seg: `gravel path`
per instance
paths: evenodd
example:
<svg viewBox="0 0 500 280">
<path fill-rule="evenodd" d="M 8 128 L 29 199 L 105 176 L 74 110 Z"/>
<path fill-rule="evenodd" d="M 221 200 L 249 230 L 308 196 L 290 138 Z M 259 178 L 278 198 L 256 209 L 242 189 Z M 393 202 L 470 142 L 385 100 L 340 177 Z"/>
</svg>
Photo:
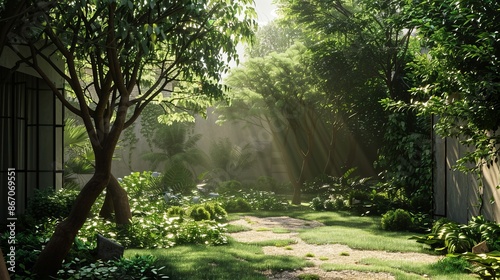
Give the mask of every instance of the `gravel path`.
<svg viewBox="0 0 500 280">
<path fill-rule="evenodd" d="M 376 280 L 395 279 L 393 276 L 387 273 L 368 273 L 356 271 L 336 271 L 326 272 L 319 268 L 320 265 L 325 263 L 358 265 L 360 260 L 368 258 L 374 258 L 388 260 L 401 260 L 433 263 L 438 261 L 442 257 L 418 253 L 406 253 L 363 250 L 358 250 L 352 249 L 345 245 L 337 244 L 320 245 L 308 244 L 301 240 L 298 235 L 297 230 L 325 226 L 317 221 L 309 221 L 292 218 L 284 216 L 280 217 L 275 217 L 261 218 L 250 216 L 246 216 L 241 219 L 230 222 L 230 224 L 246 226 L 252 228 L 252 230 L 243 232 L 231 233 L 230 235 L 238 241 L 243 242 L 250 242 L 281 239 L 292 239 L 297 242 L 285 247 L 267 246 L 263 247 L 264 253 L 270 255 L 285 255 L 303 257 L 315 264 L 314 267 L 305 268 L 299 271 L 287 271 L 275 274 L 269 271 L 265 272 L 269 279 L 299 279 L 298 275 L 306 273 L 319 275 L 323 279 L 372 279 Z M 271 231 L 276 228 L 291 231 L 283 233 L 275 233 Z"/>
</svg>

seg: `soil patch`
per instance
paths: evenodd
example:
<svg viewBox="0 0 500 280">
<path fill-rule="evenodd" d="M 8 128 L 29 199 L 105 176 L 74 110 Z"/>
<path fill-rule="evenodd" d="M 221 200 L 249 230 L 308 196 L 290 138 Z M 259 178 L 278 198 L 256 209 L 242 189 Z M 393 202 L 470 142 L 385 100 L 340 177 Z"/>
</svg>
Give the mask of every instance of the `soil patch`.
<svg viewBox="0 0 500 280">
<path fill-rule="evenodd" d="M 247 226 L 253 230 L 243 232 L 231 233 L 230 235 L 238 241 L 243 242 L 253 242 L 282 239 L 293 239 L 296 243 L 285 247 L 267 246 L 263 247 L 264 253 L 270 255 L 286 255 L 306 258 L 314 264 L 314 267 L 309 267 L 299 271 L 286 271 L 274 274 L 269 271 L 263 273 L 270 279 L 299 279 L 298 276 L 305 273 L 318 275 L 323 279 L 373 279 L 377 280 L 388 279 L 396 279 L 391 274 L 354 271 L 335 271 L 327 272 L 319 268 L 320 265 L 325 263 L 344 264 L 351 264 L 356 265 L 363 259 L 370 258 L 374 258 L 386 260 L 396 260 L 415 261 L 429 263 L 435 263 L 442 257 L 419 253 L 406 253 L 365 250 L 355 250 L 345 245 L 337 244 L 316 245 L 312 244 L 308 244 L 299 238 L 298 233 L 300 229 L 314 228 L 324 226 L 321 222 L 302 220 L 284 216 L 260 218 L 251 216 L 245 216 L 238 220 L 230 222 L 230 224 Z"/>
</svg>

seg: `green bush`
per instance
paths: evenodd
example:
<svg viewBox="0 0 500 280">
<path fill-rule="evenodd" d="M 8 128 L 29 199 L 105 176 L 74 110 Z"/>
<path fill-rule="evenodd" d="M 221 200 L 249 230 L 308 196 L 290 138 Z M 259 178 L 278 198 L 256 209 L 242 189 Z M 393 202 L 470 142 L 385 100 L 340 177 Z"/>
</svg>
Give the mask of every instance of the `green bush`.
<svg viewBox="0 0 500 280">
<path fill-rule="evenodd" d="M 235 194 L 236 193 L 242 189 L 242 183 L 236 180 L 230 180 L 228 181 L 224 181 L 219 183 L 216 189 L 219 193 L 231 194 Z"/>
<path fill-rule="evenodd" d="M 311 200 L 310 206 L 313 210 L 318 211 L 325 210 L 324 204 L 325 200 L 320 198 L 321 197 L 316 197 Z"/>
<path fill-rule="evenodd" d="M 239 197 L 237 198 L 231 198 L 227 200 L 226 201 L 224 205 L 225 210 L 230 213 L 243 212 L 248 212 L 252 211 L 252 207 L 249 202 L 244 199 L 244 198 Z"/>
<path fill-rule="evenodd" d="M 193 218 L 196 221 L 206 220 L 210 220 L 211 219 L 211 215 L 209 211 L 206 210 L 206 209 L 203 205 L 199 205 L 197 204 L 190 207 L 187 212 L 189 217 Z"/>
<path fill-rule="evenodd" d="M 64 218 L 68 216 L 74 201 L 79 192 L 75 190 L 66 189 L 62 189 L 58 191 L 55 191 L 51 189 L 42 189 L 44 190 L 35 189 L 33 196 L 29 200 L 27 210 L 26 208 L 26 213 L 34 218 L 38 221 L 47 218 Z"/>
<path fill-rule="evenodd" d="M 336 211 L 343 210 L 346 206 L 345 200 L 344 200 L 343 196 L 331 196 L 326 200 L 324 202 L 324 209 L 328 211 Z"/>
<path fill-rule="evenodd" d="M 203 220 L 198 222 L 192 221 L 187 221 L 177 230 L 176 235 L 176 244 L 195 244 L 218 245 L 227 244 L 227 238 L 225 234 L 225 228 L 221 225 L 214 221 Z"/>
<path fill-rule="evenodd" d="M 401 231 L 410 230 L 412 227 L 412 219 L 410 214 L 408 211 L 401 209 L 397 209 L 395 210 L 391 210 L 386 213 L 382 216 L 381 223 L 382 229 L 390 231 Z"/>
<path fill-rule="evenodd" d="M 287 210 L 289 206 L 287 199 L 282 199 L 278 198 L 275 194 L 271 192 L 259 191 L 248 191 L 242 193 L 243 197 L 248 201 L 254 210 L 277 211 Z"/>
<path fill-rule="evenodd" d="M 210 216 L 212 220 L 222 220 L 226 218 L 227 217 L 227 213 L 225 209 L 222 207 L 220 203 L 212 201 L 208 202 L 206 202 L 202 204 L 205 209 L 210 213 Z"/>
<path fill-rule="evenodd" d="M 499 247 L 498 241 L 500 237 L 500 225 L 495 222 L 488 221 L 482 216 L 478 216 L 472 218 L 467 225 L 460 224 L 443 218 L 435 221 L 430 233 L 421 237 L 412 237 L 418 241 L 416 242 L 427 244 L 434 250 L 445 253 L 459 253 L 470 252 L 473 246 L 480 242 L 485 241 L 490 251 L 497 251 Z"/>
<path fill-rule="evenodd" d="M 167 214 L 169 217 L 178 216 L 183 216 L 185 213 L 186 212 L 184 208 L 180 206 L 172 206 L 167 209 Z"/>
</svg>

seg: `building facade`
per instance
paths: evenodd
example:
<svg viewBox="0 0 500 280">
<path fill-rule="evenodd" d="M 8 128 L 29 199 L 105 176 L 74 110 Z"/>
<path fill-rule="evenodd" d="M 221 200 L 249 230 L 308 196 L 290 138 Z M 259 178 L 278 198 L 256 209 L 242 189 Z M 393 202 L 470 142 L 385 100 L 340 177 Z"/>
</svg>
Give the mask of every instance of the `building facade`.
<svg viewBox="0 0 500 280">
<path fill-rule="evenodd" d="M 62 104 L 55 96 L 45 82 L 29 67 L 16 67 L 17 57 L 11 52 L 4 50 L 0 59 L 0 184 L 1 188 L 0 197 L 1 205 L 6 205 L 7 197 L 7 186 L 8 182 L 7 171 L 11 168 L 15 168 L 16 198 L 16 208 L 17 214 L 23 213 L 35 189 L 52 188 L 56 189 L 62 187 L 63 175 L 63 145 L 64 111 Z M 7 215 L 7 208 L 3 206 L 0 210 L 0 220 L 5 222 Z M 62 88 L 63 83 L 54 72 L 53 81 L 57 87 Z M 62 61 L 54 61 L 62 66 Z"/>
</svg>

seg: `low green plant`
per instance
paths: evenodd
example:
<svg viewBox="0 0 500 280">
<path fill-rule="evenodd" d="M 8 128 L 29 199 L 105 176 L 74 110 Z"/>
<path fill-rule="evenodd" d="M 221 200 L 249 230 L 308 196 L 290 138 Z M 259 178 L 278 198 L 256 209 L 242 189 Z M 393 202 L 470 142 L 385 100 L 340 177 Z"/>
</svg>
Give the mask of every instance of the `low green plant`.
<svg viewBox="0 0 500 280">
<path fill-rule="evenodd" d="M 85 262 L 82 260 L 76 259 L 63 265 L 63 269 L 58 271 L 56 279 L 122 279 L 126 280 L 141 279 L 168 279 L 169 277 L 161 272 L 164 267 L 156 267 L 155 263 L 156 258 L 150 255 L 137 255 L 129 259 L 123 258 L 119 260 L 102 261 L 98 260 L 94 263 L 81 266 L 78 262 Z M 75 265 L 79 267 L 79 269 L 74 269 Z"/>
<path fill-rule="evenodd" d="M 242 184 L 240 181 L 234 180 L 227 180 L 229 181 L 225 181 L 218 183 L 217 188 L 216 187 L 217 192 L 224 194 L 228 194 L 230 195 L 235 194 L 242 189 Z"/>
<path fill-rule="evenodd" d="M 413 224 L 411 216 L 409 212 L 405 210 L 401 209 L 397 209 L 395 210 L 391 210 L 386 213 L 382 215 L 381 224 L 382 229 L 392 231 L 403 231 L 410 230 Z"/>
<path fill-rule="evenodd" d="M 252 211 L 252 207 L 248 201 L 243 198 L 239 197 L 234 197 L 226 200 L 225 204 L 224 202 L 224 207 L 227 212 L 231 213 L 244 212 L 248 212 Z"/>
<path fill-rule="evenodd" d="M 500 225 L 494 222 L 488 221 L 481 216 L 477 216 L 472 218 L 467 225 L 455 223 L 455 222 L 444 219 L 437 220 L 431 228 L 431 232 L 423 236 L 417 236 L 413 237 L 417 242 L 429 245 L 433 249 L 440 252 L 459 253 L 470 252 L 473 246 L 484 240 L 491 251 L 498 250 L 500 234 Z"/>
<path fill-rule="evenodd" d="M 441 259 L 436 263 L 431 265 L 432 269 L 434 269 L 448 274 L 459 273 L 467 273 L 471 271 L 473 267 L 471 263 L 465 258 L 459 257 L 455 257 L 452 255 L 450 255 L 446 257 Z"/>
<path fill-rule="evenodd" d="M 318 211 L 325 210 L 324 204 L 325 200 L 318 196 L 312 199 L 310 203 L 310 206 L 313 210 Z"/>
<path fill-rule="evenodd" d="M 70 189 L 62 189 L 58 191 L 51 189 L 36 189 L 33 195 L 28 202 L 28 206 L 26 210 L 27 214 L 31 216 L 38 221 L 48 218 L 63 218 L 68 216 L 74 201 L 78 195 L 78 191 Z"/>
<path fill-rule="evenodd" d="M 206 220 L 210 220 L 211 219 L 211 215 L 209 211 L 205 210 L 207 209 L 201 205 L 193 205 L 188 209 L 187 214 L 196 221 Z"/>
<path fill-rule="evenodd" d="M 500 251 L 494 251 L 489 253 L 481 254 L 466 253 L 462 254 L 453 254 L 453 256 L 459 259 L 463 258 L 464 260 L 472 262 L 475 265 L 467 267 L 468 270 L 478 275 L 483 279 L 498 279 L 500 276 Z"/>
<path fill-rule="evenodd" d="M 337 211 L 342 210 L 346 208 L 346 203 L 344 197 L 341 195 L 330 195 L 330 197 L 324 201 L 324 209 L 328 211 Z"/>
<path fill-rule="evenodd" d="M 228 241 L 227 237 L 225 234 L 225 230 L 224 226 L 214 221 L 203 220 L 198 222 L 194 221 L 187 221 L 182 224 L 182 227 L 179 228 L 175 234 L 175 240 L 176 244 L 198 244 L 215 245 L 219 245 L 226 244 Z"/>
<path fill-rule="evenodd" d="M 289 208 L 289 204 L 287 200 L 277 197 L 275 193 L 271 192 L 259 191 L 247 191 L 240 193 L 246 201 L 248 201 L 254 210 L 275 211 L 287 210 Z"/>
<path fill-rule="evenodd" d="M 183 216 L 185 213 L 186 212 L 184 208 L 180 206 L 172 206 L 167 209 L 167 214 L 169 217 L 178 216 Z"/>
</svg>

